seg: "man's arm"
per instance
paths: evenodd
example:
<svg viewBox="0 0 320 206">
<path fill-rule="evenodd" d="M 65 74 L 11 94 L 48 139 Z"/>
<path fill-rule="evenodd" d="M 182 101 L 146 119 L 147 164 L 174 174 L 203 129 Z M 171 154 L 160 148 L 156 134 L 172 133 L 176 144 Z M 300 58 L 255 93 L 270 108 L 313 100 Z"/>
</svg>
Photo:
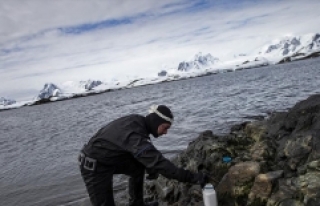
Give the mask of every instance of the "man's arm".
<svg viewBox="0 0 320 206">
<path fill-rule="evenodd" d="M 138 134 L 132 134 L 129 138 L 129 145 L 128 149 L 138 161 L 142 163 L 147 169 L 151 169 L 157 172 L 167 178 L 171 179 L 175 179 L 181 182 L 200 183 L 201 175 L 204 175 L 200 173 L 198 174 L 194 174 L 188 170 L 185 170 L 176 166 L 170 161 L 161 154 L 147 138 L 143 137 Z"/>
</svg>

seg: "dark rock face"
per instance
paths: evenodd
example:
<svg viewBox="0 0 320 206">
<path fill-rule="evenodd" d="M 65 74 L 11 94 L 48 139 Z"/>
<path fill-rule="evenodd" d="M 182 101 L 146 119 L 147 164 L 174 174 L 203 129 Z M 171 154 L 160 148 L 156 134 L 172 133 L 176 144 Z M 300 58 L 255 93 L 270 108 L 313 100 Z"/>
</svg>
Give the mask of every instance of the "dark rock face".
<svg viewBox="0 0 320 206">
<path fill-rule="evenodd" d="M 162 71 L 158 73 L 159 78 L 160 77 L 163 77 L 167 75 L 167 72 L 164 70 L 162 70 Z M 180 65 L 179 66 L 180 68 Z M 179 69 L 178 68 L 178 70 L 179 70 Z"/>
<path fill-rule="evenodd" d="M 173 160 L 175 164 L 195 172 L 204 171 L 211 175 L 210 183 L 214 185 L 218 195 L 219 206 L 252 205 L 284 206 L 289 205 L 313 206 L 320 205 L 320 95 L 314 95 L 305 100 L 298 103 L 287 112 L 275 113 L 268 118 L 261 121 L 249 122 L 233 126 L 229 134 L 224 136 L 218 136 L 209 131 L 202 132 L 199 137 L 189 144 L 187 149 Z M 160 199 L 160 205 L 191 205 L 203 205 L 201 187 L 196 185 L 181 183 L 160 176 L 157 180 L 146 183 L 146 196 L 149 200 Z M 224 162 L 222 157 L 231 157 L 231 162 Z"/>
<path fill-rule="evenodd" d="M 99 80 L 95 81 L 97 80 L 89 80 L 87 81 L 83 81 L 79 83 L 82 84 L 83 84 L 85 89 L 88 90 L 92 90 L 93 88 L 98 86 L 102 84 L 103 83 Z"/>
<path fill-rule="evenodd" d="M 200 69 L 204 66 L 210 66 L 216 63 L 217 62 L 219 62 L 219 59 L 214 57 L 209 53 L 205 55 L 204 56 L 201 52 L 197 54 L 196 54 L 193 61 L 185 62 L 187 61 L 180 62 L 178 67 L 178 71 L 188 71 L 192 69 Z"/>
<path fill-rule="evenodd" d="M 189 62 L 185 62 L 184 60 L 184 62 L 180 62 L 178 67 L 178 71 L 185 71 L 189 70 L 189 69 L 193 64 Z"/>
</svg>

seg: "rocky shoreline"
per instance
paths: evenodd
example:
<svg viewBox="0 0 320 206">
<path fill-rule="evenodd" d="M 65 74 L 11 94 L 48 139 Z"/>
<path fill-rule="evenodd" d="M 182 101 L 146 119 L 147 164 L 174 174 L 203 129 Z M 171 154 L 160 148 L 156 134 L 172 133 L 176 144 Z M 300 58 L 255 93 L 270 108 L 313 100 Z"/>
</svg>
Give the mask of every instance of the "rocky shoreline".
<svg viewBox="0 0 320 206">
<path fill-rule="evenodd" d="M 189 145 L 187 149 L 176 157 L 173 161 L 178 166 L 195 171 L 205 171 L 212 177 L 210 181 L 215 187 L 218 194 L 219 206 L 320 206 L 320 94 L 312 96 L 305 100 L 298 103 L 286 112 L 277 112 L 270 115 L 267 119 L 243 123 L 232 127 L 229 134 L 222 136 L 215 135 L 210 131 L 205 131 Z M 159 199 L 161 206 L 203 206 L 201 186 L 180 183 L 160 176 L 157 180 L 146 182 L 145 189 L 145 197 L 149 200 Z M 223 161 L 223 158 L 231 158 L 231 161 Z"/>
</svg>

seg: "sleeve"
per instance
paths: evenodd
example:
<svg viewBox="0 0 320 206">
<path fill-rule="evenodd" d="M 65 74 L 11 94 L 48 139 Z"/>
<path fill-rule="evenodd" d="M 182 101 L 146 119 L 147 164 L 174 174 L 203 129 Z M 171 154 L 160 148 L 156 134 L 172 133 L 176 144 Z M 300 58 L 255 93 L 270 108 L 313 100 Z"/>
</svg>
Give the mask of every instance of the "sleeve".
<svg viewBox="0 0 320 206">
<path fill-rule="evenodd" d="M 129 140 L 128 149 L 131 154 L 140 162 L 145 166 L 147 170 L 159 173 L 165 177 L 171 179 L 175 179 L 181 182 L 185 182 L 196 183 L 195 174 L 191 173 L 189 170 L 185 170 L 176 166 L 169 160 L 162 155 L 147 138 L 135 133 L 130 135 Z"/>
</svg>

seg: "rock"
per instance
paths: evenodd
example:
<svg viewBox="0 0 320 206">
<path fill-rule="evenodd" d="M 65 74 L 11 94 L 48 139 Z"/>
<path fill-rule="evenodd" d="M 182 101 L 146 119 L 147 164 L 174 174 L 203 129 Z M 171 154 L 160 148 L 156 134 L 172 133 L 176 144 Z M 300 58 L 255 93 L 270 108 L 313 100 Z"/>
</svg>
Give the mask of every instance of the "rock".
<svg viewBox="0 0 320 206">
<path fill-rule="evenodd" d="M 289 140 L 288 141 L 285 146 L 284 151 L 284 153 L 288 159 L 287 165 L 292 169 L 290 170 L 296 170 L 297 168 L 300 164 L 304 164 L 305 162 L 299 163 L 302 161 L 307 157 L 311 150 L 312 149 L 311 144 L 312 136 L 309 135 L 305 137 L 298 137 L 297 139 Z"/>
<path fill-rule="evenodd" d="M 280 64 L 281 64 L 285 63 L 290 62 L 292 61 L 291 57 L 285 57 L 278 62 Z"/>
<path fill-rule="evenodd" d="M 167 75 L 167 71 L 163 70 L 159 72 L 158 75 L 159 77 L 163 77 Z"/>
<path fill-rule="evenodd" d="M 98 80 L 89 80 L 85 81 L 80 81 L 79 84 L 80 87 L 85 89 L 86 90 L 92 90 L 93 88 L 98 86 L 102 84 L 102 81 Z"/>
<path fill-rule="evenodd" d="M 230 133 L 235 133 L 244 129 L 248 123 L 251 123 L 249 122 L 245 122 L 241 124 L 233 125 L 230 129 Z"/>
<path fill-rule="evenodd" d="M 222 195 L 226 193 L 231 195 L 232 197 L 236 197 L 241 195 L 248 194 L 251 188 L 254 178 L 258 175 L 260 171 L 260 167 L 259 163 L 255 162 L 241 162 L 231 167 L 228 172 L 222 179 L 216 189 L 217 193 Z"/>
<path fill-rule="evenodd" d="M 162 182 L 157 182 L 156 180 L 155 185 L 156 191 L 158 195 L 161 199 L 165 199 L 168 198 L 169 194 L 173 192 L 174 189 L 173 186 L 167 186 L 161 183 Z"/>
<path fill-rule="evenodd" d="M 316 171 L 314 172 L 309 172 L 304 175 L 302 175 L 298 178 L 297 179 L 297 183 L 299 190 L 303 193 L 304 197 L 304 201 L 308 201 L 310 199 L 320 199 L 320 172 Z"/>
<path fill-rule="evenodd" d="M 262 140 L 265 136 L 263 135 L 266 133 L 266 129 L 267 129 L 264 123 L 259 121 L 258 122 L 254 122 L 247 124 L 245 128 L 245 132 L 248 136 L 249 137 L 253 139 L 254 141 L 258 142 Z"/>
<path fill-rule="evenodd" d="M 204 171 L 210 175 L 210 183 L 214 185 L 217 192 L 220 206 L 233 206 L 238 205 L 257 206 L 285 206 L 289 205 L 306 206 L 319 206 L 320 198 L 320 95 L 314 95 L 305 100 L 298 103 L 286 112 L 273 112 L 268 118 L 253 122 L 246 122 L 233 126 L 229 134 L 218 136 L 208 130 L 200 134 L 198 138 L 191 142 L 186 150 L 177 156 L 173 161 L 177 166 L 188 169 L 193 172 Z M 158 189 L 152 191 L 152 197 L 163 196 L 163 205 L 203 205 L 200 188 L 196 185 L 181 183 L 161 177 L 156 180 Z M 224 162 L 222 157 L 230 157 L 231 162 Z M 163 188 L 167 188 L 164 192 Z"/>
<path fill-rule="evenodd" d="M 275 158 L 276 150 L 275 146 L 270 142 L 272 141 L 263 141 L 261 142 L 257 142 L 250 148 L 250 152 L 251 154 L 252 160 L 257 161 L 272 160 Z"/>
<path fill-rule="evenodd" d="M 249 203 L 251 203 L 255 200 L 254 199 L 268 200 L 266 199 L 270 197 L 273 187 L 273 185 L 275 181 L 276 180 L 283 176 L 283 170 L 278 171 L 271 172 L 264 174 L 260 174 L 256 177 L 254 182 L 253 187 L 252 187 L 248 197 Z"/>
<path fill-rule="evenodd" d="M 303 196 L 300 192 L 300 197 L 298 191 L 294 183 L 297 180 L 294 178 L 290 178 L 288 179 L 280 179 L 278 184 L 279 189 L 271 195 L 272 196 L 268 199 L 267 206 L 274 206 L 279 205 L 284 202 L 287 201 L 291 203 L 293 201 L 297 198 L 303 199 Z"/>
<path fill-rule="evenodd" d="M 313 170 L 315 170 L 320 171 L 320 160 L 318 160 L 310 162 L 307 166 L 308 166 L 308 169 Z"/>
</svg>

